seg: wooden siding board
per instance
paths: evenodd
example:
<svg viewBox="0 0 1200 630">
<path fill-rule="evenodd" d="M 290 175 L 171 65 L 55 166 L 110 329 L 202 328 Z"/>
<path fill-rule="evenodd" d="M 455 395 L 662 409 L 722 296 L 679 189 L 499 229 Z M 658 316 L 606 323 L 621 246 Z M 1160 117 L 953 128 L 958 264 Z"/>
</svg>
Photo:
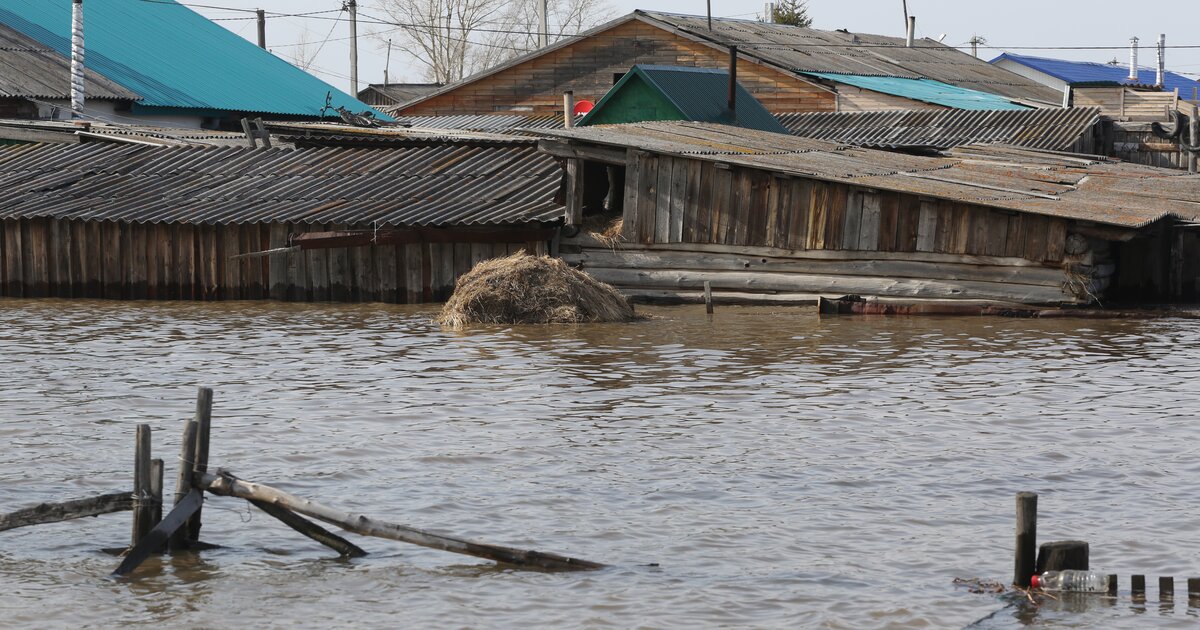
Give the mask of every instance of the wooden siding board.
<svg viewBox="0 0 1200 630">
<path fill-rule="evenodd" d="M 915 246 L 915 251 L 922 252 L 931 252 L 936 251 L 937 236 L 939 227 L 939 215 L 937 202 L 932 200 L 920 200 L 918 213 L 919 213 Z"/>
<path fill-rule="evenodd" d="M 655 185 L 654 224 L 653 243 L 670 243 L 672 175 L 675 159 L 665 156 L 659 156 L 657 167 L 657 181 Z"/>
<path fill-rule="evenodd" d="M 636 241 L 645 244 L 653 244 L 655 236 L 655 228 L 656 208 L 658 200 L 657 192 L 659 168 L 659 162 L 656 156 L 647 154 L 639 155 L 639 162 L 637 187 L 637 226 L 638 232 Z"/>
<path fill-rule="evenodd" d="M 805 249 L 807 245 L 807 233 L 810 222 L 812 207 L 813 184 L 811 180 L 805 179 L 792 179 L 792 192 L 787 212 L 790 214 L 787 247 L 793 249 Z"/>
<path fill-rule="evenodd" d="M 1047 262 L 1061 262 L 1064 256 L 1067 233 L 1067 221 L 1059 218 L 1049 218 L 1047 232 L 1046 254 L 1044 260 Z"/>
<path fill-rule="evenodd" d="M 850 189 L 847 194 L 847 201 L 844 218 L 841 244 L 840 249 L 853 250 L 860 249 L 859 243 L 863 216 L 863 209 L 864 193 L 857 189 Z"/>
<path fill-rule="evenodd" d="M 726 243 L 730 230 L 730 216 L 733 207 L 734 183 L 733 175 L 729 168 L 714 168 L 713 193 L 712 230 L 709 243 L 722 244 Z"/>
<path fill-rule="evenodd" d="M 862 216 L 857 250 L 878 251 L 882 226 L 882 207 L 883 199 L 881 194 L 872 192 L 863 194 L 862 205 Z"/>
<path fill-rule="evenodd" d="M 640 233 L 639 220 L 639 204 L 641 185 L 641 154 L 631 149 L 627 153 L 624 182 L 625 188 L 622 209 L 622 235 L 625 240 L 632 242 L 638 242 Z"/>
<path fill-rule="evenodd" d="M 676 157 L 673 161 L 670 196 L 669 227 L 669 242 L 678 243 L 683 241 L 684 220 L 687 197 L 689 190 L 689 166 L 694 161 Z"/>
<path fill-rule="evenodd" d="M 702 225 L 707 229 L 707 217 L 703 215 L 708 211 L 704 197 L 706 196 L 702 191 L 707 187 L 711 195 L 711 184 L 702 180 L 703 162 L 688 159 L 686 163 L 686 189 L 681 209 L 682 217 L 682 230 L 680 236 L 680 242 L 704 242 L 700 234 Z"/>
<path fill-rule="evenodd" d="M 817 250 L 825 250 L 826 236 L 828 198 L 830 191 L 831 185 L 824 182 L 813 182 L 810 206 L 809 221 L 806 239 L 806 249 Z"/>
<path fill-rule="evenodd" d="M 24 297 L 23 251 L 24 247 L 22 236 L 21 220 L 15 219 L 4 219 L 4 226 L 4 295 L 8 297 Z"/>
<path fill-rule="evenodd" d="M 921 214 L 921 203 L 918 197 L 910 195 L 901 195 L 899 199 L 896 250 L 900 252 L 912 252 L 917 251 L 917 244 L 919 221 Z"/>
<path fill-rule="evenodd" d="M 897 250 L 898 235 L 900 219 L 900 197 L 897 193 L 885 192 L 881 194 L 881 206 L 877 247 L 878 251 L 892 252 Z"/>
</svg>

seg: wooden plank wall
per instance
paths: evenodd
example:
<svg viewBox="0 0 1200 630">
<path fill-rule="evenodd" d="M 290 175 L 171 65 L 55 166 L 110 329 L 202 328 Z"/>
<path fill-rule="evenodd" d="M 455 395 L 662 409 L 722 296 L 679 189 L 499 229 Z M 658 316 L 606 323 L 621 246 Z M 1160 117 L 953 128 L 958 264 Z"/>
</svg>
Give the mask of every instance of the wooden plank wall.
<svg viewBox="0 0 1200 630">
<path fill-rule="evenodd" d="M 696 67 L 725 68 L 728 64 L 728 53 L 693 41 L 639 21 L 633 20 L 484 78 L 464 84 L 449 92 L 402 109 L 400 115 L 443 115 L 517 113 L 531 115 L 562 114 L 564 90 L 573 90 L 576 100 L 587 99 L 596 102 L 615 84 L 614 75 L 623 74 L 636 64 L 658 64 Z M 738 67 L 738 81 L 771 112 L 835 111 L 836 94 L 793 75 L 743 58 Z"/>
<path fill-rule="evenodd" d="M 791 177 L 781 177 L 762 170 L 719 166 L 713 163 L 637 152 L 626 170 L 626 193 L 623 228 L 626 241 L 643 244 L 690 243 L 766 247 L 793 250 L 839 250 L 897 252 L 921 252 L 1022 258 L 1043 263 L 1060 263 L 1063 259 L 1068 223 L 1063 219 L 1005 211 L 974 205 Z"/>
<path fill-rule="evenodd" d="M 174 300 L 241 300 L 334 301 L 416 303 L 446 300 L 452 292 L 455 280 L 481 260 L 508 255 L 523 250 L 540 255 L 547 252 L 546 242 L 480 243 L 432 243 L 310 250 L 266 257 L 231 260 L 231 256 L 285 246 L 288 234 L 346 228 L 353 226 L 293 224 L 244 224 L 228 225 L 140 224 L 31 218 L 0 220 L 0 297 L 39 297 Z"/>
</svg>

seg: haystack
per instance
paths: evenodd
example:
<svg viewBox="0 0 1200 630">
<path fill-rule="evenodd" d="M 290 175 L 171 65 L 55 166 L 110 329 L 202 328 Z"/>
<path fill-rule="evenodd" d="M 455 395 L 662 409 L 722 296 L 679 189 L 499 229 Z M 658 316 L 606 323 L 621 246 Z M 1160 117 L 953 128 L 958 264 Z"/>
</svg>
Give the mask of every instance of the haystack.
<svg viewBox="0 0 1200 630">
<path fill-rule="evenodd" d="M 600 282 L 560 260 L 546 256 L 533 256 L 521 252 L 515 255 L 480 262 L 469 272 L 458 279 L 454 293 L 441 312 L 437 322 L 449 327 L 458 328 L 470 324 L 522 324 L 545 323 L 622 322 L 634 319 L 633 310 L 627 299 L 611 286 Z"/>
</svg>

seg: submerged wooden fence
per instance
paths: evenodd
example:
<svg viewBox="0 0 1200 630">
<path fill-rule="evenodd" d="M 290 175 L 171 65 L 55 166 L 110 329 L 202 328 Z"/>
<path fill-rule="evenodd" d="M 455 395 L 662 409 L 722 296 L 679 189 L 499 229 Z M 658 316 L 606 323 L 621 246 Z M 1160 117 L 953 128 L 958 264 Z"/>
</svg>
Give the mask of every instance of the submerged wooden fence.
<svg viewBox="0 0 1200 630">
<path fill-rule="evenodd" d="M 521 251 L 545 255 L 548 243 L 533 237 L 536 231 L 526 226 L 495 226 L 446 230 L 435 242 L 318 249 L 239 259 L 230 257 L 286 246 L 289 234 L 351 229 L 372 229 L 368 226 L 288 223 L 197 224 L 96 221 L 42 218 L 0 220 L 0 297 L 40 297 L 172 300 L 260 300 L 416 303 L 447 300 L 456 279 L 480 261 Z"/>
</svg>

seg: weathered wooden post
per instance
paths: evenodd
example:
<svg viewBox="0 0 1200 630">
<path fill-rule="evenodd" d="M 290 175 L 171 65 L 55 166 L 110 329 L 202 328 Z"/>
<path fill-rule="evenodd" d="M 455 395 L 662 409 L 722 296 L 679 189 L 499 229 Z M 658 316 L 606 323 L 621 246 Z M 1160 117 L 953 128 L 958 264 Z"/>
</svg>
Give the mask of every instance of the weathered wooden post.
<svg viewBox="0 0 1200 630">
<path fill-rule="evenodd" d="M 1131 595 L 1135 600 L 1140 598 L 1144 599 L 1145 593 L 1145 575 L 1131 575 Z"/>
<path fill-rule="evenodd" d="M 1116 596 L 1118 592 L 1118 576 L 1114 574 L 1107 575 L 1106 592 L 1109 596 Z"/>
<path fill-rule="evenodd" d="M 1030 492 L 1019 492 L 1016 496 L 1016 531 L 1013 584 L 1018 587 L 1027 588 L 1031 586 L 1031 578 L 1034 573 L 1036 554 L 1037 494 Z"/>
<path fill-rule="evenodd" d="M 156 524 L 160 522 L 162 518 L 163 496 L 164 468 L 164 464 L 162 459 L 154 459 L 151 461 L 150 484 L 149 488 L 152 501 L 152 511 L 151 520 Z"/>
<path fill-rule="evenodd" d="M 1200 109 L 1194 104 L 1191 109 L 1191 115 L 1189 123 L 1189 140 L 1191 145 L 1195 146 L 1200 143 Z M 1197 153 L 1193 151 L 1188 151 L 1188 165 L 1189 173 L 1197 173 L 1198 158 Z"/>
<path fill-rule="evenodd" d="M 1159 599 L 1160 603 L 1171 603 L 1174 599 L 1174 578 L 1170 576 L 1159 576 Z"/>
<path fill-rule="evenodd" d="M 706 280 L 703 284 L 704 292 L 704 300 L 707 314 L 713 314 L 714 310 L 712 296 L 711 282 Z"/>
<path fill-rule="evenodd" d="M 197 437 L 198 425 L 195 420 L 191 420 L 186 423 L 182 441 L 178 475 L 175 490 L 174 504 L 177 508 L 192 489 L 192 480 Z M 171 551 L 177 551 L 187 549 L 189 530 L 186 525 L 175 530 L 168 539 L 168 546 Z"/>
<path fill-rule="evenodd" d="M 133 487 L 133 525 L 131 541 L 131 545 L 135 545 L 158 523 L 154 516 L 154 509 L 151 489 L 152 475 L 151 451 L 152 451 L 150 426 L 146 424 L 139 424 L 136 428 Z"/>
<path fill-rule="evenodd" d="M 1056 541 L 1044 543 L 1040 546 L 1037 559 L 1035 573 L 1039 575 L 1047 571 L 1078 570 L 1089 570 L 1089 546 L 1087 542 L 1081 541 Z"/>
<path fill-rule="evenodd" d="M 1187 582 L 1189 605 L 1195 606 L 1200 605 L 1200 578 L 1188 578 Z"/>
<path fill-rule="evenodd" d="M 213 389 L 206 387 L 200 387 L 198 391 L 194 421 L 197 425 L 197 431 L 192 472 L 202 474 L 207 473 L 211 427 L 211 421 L 213 398 Z M 189 519 L 187 527 L 188 533 L 188 543 L 198 542 L 201 526 L 202 507 Z"/>
</svg>

